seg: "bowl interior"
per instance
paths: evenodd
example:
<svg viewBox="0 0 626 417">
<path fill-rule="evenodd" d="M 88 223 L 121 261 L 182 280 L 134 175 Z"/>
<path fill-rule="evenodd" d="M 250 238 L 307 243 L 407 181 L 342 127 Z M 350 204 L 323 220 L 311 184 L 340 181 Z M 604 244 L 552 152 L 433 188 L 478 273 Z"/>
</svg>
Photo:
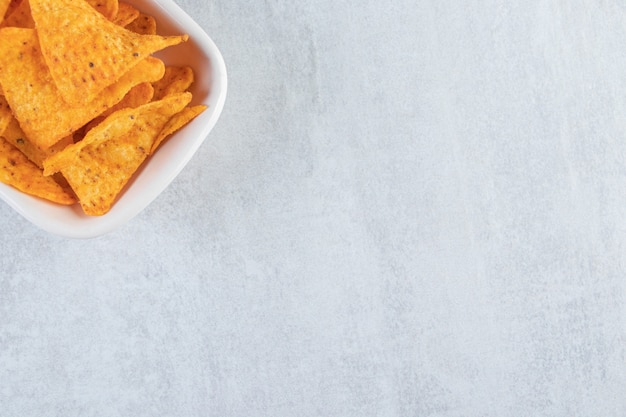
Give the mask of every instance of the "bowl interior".
<svg viewBox="0 0 626 417">
<path fill-rule="evenodd" d="M 225 65 L 220 52 L 211 39 L 196 22 L 171 0 L 125 0 L 143 12 L 156 17 L 158 34 L 165 35 L 188 33 L 190 38 L 187 42 L 154 54 L 165 61 L 166 65 L 189 65 L 194 69 L 195 79 L 190 91 L 194 94 L 192 104 L 206 104 L 208 109 L 182 129 L 174 134 L 143 165 L 127 185 L 110 211 L 103 216 L 95 217 L 85 215 L 79 205 L 67 206 L 58 205 L 23 193 L 0 182 L 0 197 L 20 214 L 37 226 L 51 233 L 72 238 L 90 238 L 110 232 L 129 221 L 151 203 L 171 182 L 191 159 L 217 121 L 223 108 L 226 95 L 227 82 Z"/>
</svg>

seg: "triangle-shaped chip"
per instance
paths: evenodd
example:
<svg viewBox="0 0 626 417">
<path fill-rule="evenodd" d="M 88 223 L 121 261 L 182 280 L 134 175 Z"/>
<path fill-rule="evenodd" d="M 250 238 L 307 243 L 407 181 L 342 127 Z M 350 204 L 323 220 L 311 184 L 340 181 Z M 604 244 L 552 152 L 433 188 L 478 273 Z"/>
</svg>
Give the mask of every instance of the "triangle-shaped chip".
<svg viewBox="0 0 626 417">
<path fill-rule="evenodd" d="M 125 186 L 148 156 L 156 138 L 170 119 L 176 114 L 184 109 L 191 99 L 191 93 L 186 92 L 169 96 L 161 100 L 148 103 L 138 107 L 120 110 L 110 115 L 100 124 L 89 131 L 83 140 L 67 147 L 44 161 L 44 176 L 61 172 L 76 194 L 86 215 L 99 216 L 108 212 Z"/>
<path fill-rule="evenodd" d="M 25 193 L 64 205 L 70 205 L 76 203 L 77 199 L 72 190 L 57 182 L 54 177 L 48 176 L 44 176 L 42 171 L 19 150 L 2 137 L 0 137 L 0 181 L 13 187 Z"/>
<path fill-rule="evenodd" d="M 147 57 L 125 74 L 115 83 L 105 88 L 95 99 L 84 105 L 68 105 L 61 96 L 53 81 L 40 51 L 36 33 L 34 29 L 4 28 L 0 30 L 0 83 L 4 91 L 4 95 L 21 127 L 32 142 L 43 149 L 48 148 L 64 137 L 70 134 L 123 99 L 130 89 L 136 85 L 145 82 L 154 82 L 164 75 L 165 67 L 162 61 L 154 57 Z"/>
<path fill-rule="evenodd" d="M 188 35 L 172 36 L 140 35 L 117 25 L 107 19 L 84 0 L 30 0 L 31 11 L 34 20 L 43 54 L 55 84 L 66 103 L 79 105 L 91 101 L 108 86 L 114 83 L 134 66 L 151 54 L 165 48 L 188 40 Z"/>
</svg>

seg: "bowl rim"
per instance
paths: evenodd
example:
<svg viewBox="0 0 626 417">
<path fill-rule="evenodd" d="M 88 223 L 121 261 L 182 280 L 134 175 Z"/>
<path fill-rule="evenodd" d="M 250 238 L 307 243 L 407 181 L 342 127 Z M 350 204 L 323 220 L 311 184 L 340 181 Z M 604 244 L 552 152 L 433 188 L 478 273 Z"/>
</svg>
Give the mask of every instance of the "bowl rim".
<svg viewBox="0 0 626 417">
<path fill-rule="evenodd" d="M 83 239 L 97 237 L 113 231 L 127 223 L 149 206 L 173 181 L 193 157 L 219 119 L 225 104 L 227 89 L 227 70 L 222 54 L 211 38 L 196 21 L 172 0 L 125 0 L 130 4 L 155 16 L 158 25 L 170 30 L 187 33 L 194 49 L 203 54 L 201 58 L 208 61 L 210 73 L 202 75 L 209 77 L 207 94 L 199 102 L 194 95 L 194 101 L 208 106 L 207 110 L 174 135 L 154 154 L 142 166 L 141 170 L 150 171 L 137 183 L 137 176 L 145 173 L 137 173 L 126 188 L 126 192 L 121 196 L 108 213 L 102 216 L 86 216 L 79 205 L 63 206 L 23 193 L 8 185 L 0 182 L 0 198 L 23 217 L 39 228 L 53 234 L 66 238 Z M 173 139 L 189 135 L 193 138 L 184 137 L 185 143 L 175 142 Z M 156 166 L 159 162 L 165 164 L 166 170 L 160 171 Z M 163 153 L 170 153 L 169 157 Z"/>
</svg>

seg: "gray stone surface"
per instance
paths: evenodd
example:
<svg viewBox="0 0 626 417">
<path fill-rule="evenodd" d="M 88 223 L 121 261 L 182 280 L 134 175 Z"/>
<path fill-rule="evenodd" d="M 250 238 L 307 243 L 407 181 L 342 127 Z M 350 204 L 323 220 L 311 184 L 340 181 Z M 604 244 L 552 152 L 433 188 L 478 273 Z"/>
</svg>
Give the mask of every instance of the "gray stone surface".
<svg viewBox="0 0 626 417">
<path fill-rule="evenodd" d="M 0 208 L 0 416 L 516 416 L 626 416 L 626 4 L 622 1 L 491 0 L 467 1 L 258 2 L 179 0 L 179 5 L 196 18 L 221 49 L 229 71 L 229 93 L 222 117 L 198 153 L 175 181 L 148 209 L 118 231 L 87 241 L 66 240 L 38 230 L 3 203 Z"/>
</svg>

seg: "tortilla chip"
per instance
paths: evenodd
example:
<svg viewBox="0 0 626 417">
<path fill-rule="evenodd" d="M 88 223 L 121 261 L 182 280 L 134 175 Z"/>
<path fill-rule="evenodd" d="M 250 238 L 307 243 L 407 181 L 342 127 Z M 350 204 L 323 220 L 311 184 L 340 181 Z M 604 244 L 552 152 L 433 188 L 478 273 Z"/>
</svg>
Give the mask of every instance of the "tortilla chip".
<svg viewBox="0 0 626 417">
<path fill-rule="evenodd" d="M 178 44 L 188 39 L 188 35 L 164 37 L 156 35 L 141 35 L 127 30 L 108 20 L 83 1 L 69 0 L 31 0 L 31 9 L 41 44 L 42 53 L 49 67 L 51 75 L 61 95 L 67 103 L 77 105 L 90 102 L 108 86 L 115 82 L 139 62 L 156 51 Z"/>
<path fill-rule="evenodd" d="M 11 118 L 10 122 L 2 135 L 7 141 L 19 150 L 32 162 L 40 168 L 43 168 L 43 161 L 73 143 L 73 137 L 70 135 L 62 139 L 48 149 L 43 150 L 32 143 L 20 127 L 16 119 L 15 118 Z"/>
<path fill-rule="evenodd" d="M 8 9 L 11 2 L 11 0 L 0 0 L 0 23 L 2 22 Z"/>
<path fill-rule="evenodd" d="M 193 70 L 189 67 L 182 67 L 166 66 L 164 76 L 159 80 L 153 83 L 155 91 L 154 96 L 154 100 L 160 100 L 168 95 L 186 91 L 190 87 L 194 80 L 194 75 Z"/>
<path fill-rule="evenodd" d="M 51 175 L 58 172 L 79 160 L 79 156 L 84 147 L 100 141 L 123 136 L 134 126 L 134 109 L 124 109 L 107 118 L 88 133 L 81 141 L 77 142 L 73 145 L 67 147 L 62 151 L 44 161 L 44 175 Z"/>
<path fill-rule="evenodd" d="M 154 89 L 151 83 L 145 82 L 134 86 L 119 103 L 112 107 L 90 122 L 85 127 L 85 132 L 87 132 L 100 123 L 109 115 L 116 111 L 128 108 L 136 108 L 151 101 L 154 93 Z"/>
<path fill-rule="evenodd" d="M 5 12 L 4 17 L 5 18 L 7 17 L 21 4 L 22 0 L 10 0 L 9 4 Z"/>
<path fill-rule="evenodd" d="M 119 4 L 119 8 L 118 12 L 116 16 L 112 21 L 117 25 L 123 27 L 129 24 L 138 18 L 140 14 L 140 11 L 127 3 L 121 2 Z"/>
<path fill-rule="evenodd" d="M 5 22 L 2 22 L 2 27 L 17 27 L 36 28 L 31 13 L 29 0 L 23 0 L 20 2 L 15 2 L 16 6 L 5 15 Z M 111 20 L 117 15 L 118 7 L 118 0 L 86 0 L 92 7 L 108 19 Z M 0 8 L 1 6 L 1 2 L 7 0 L 0 0 Z"/>
<path fill-rule="evenodd" d="M 62 186 L 52 177 L 45 177 L 40 169 L 23 155 L 19 150 L 15 148 L 7 141 L 0 136 L 0 181 L 28 194 L 49 200 L 56 203 L 67 205 L 73 204 L 78 201 L 72 191 Z"/>
<path fill-rule="evenodd" d="M 118 0 L 86 0 L 92 7 L 109 20 L 113 20 L 117 16 L 119 8 Z"/>
<path fill-rule="evenodd" d="M 0 26 L 1 27 L 12 27 L 31 28 L 31 29 L 35 27 L 34 21 L 31 14 L 30 5 L 28 0 L 23 0 L 11 13 L 7 15 L 5 19 Z"/>
<path fill-rule="evenodd" d="M 119 102 L 133 86 L 143 82 L 158 80 L 164 74 L 164 63 L 156 58 L 148 57 L 135 66 L 116 83 L 108 87 L 93 101 L 85 105 L 69 106 L 63 99 L 52 81 L 44 60 L 40 53 L 35 29 L 5 28 L 0 30 L 0 79 L 6 99 L 27 136 L 34 144 L 42 149 L 46 149 L 64 137 L 69 135 L 92 119 Z"/>
<path fill-rule="evenodd" d="M 156 35 L 156 19 L 151 16 L 146 14 L 140 13 L 138 17 L 131 22 L 125 26 L 126 29 L 139 34 L 146 35 Z"/>
<path fill-rule="evenodd" d="M 13 117 L 11 110 L 4 96 L 0 95 L 0 135 L 3 135 L 3 133 L 9 124 Z"/>
<path fill-rule="evenodd" d="M 101 116 L 105 117 L 116 111 L 126 108 L 136 108 L 151 101 L 154 95 L 154 89 L 151 82 L 144 82 L 135 86 L 129 91 L 120 102 L 106 111 Z"/>
<path fill-rule="evenodd" d="M 99 125 L 90 131 L 82 141 L 70 146 L 44 162 L 44 171 L 46 175 L 59 171 L 61 172 L 77 195 L 84 212 L 89 215 L 98 216 L 107 213 L 126 184 L 147 157 L 155 139 L 171 117 L 182 110 L 191 100 L 190 92 L 170 96 L 163 100 L 149 103 L 134 109 L 124 109 L 112 114 Z"/>
<path fill-rule="evenodd" d="M 157 137 L 149 153 L 153 154 L 163 141 L 171 135 L 186 125 L 205 110 L 208 107 L 204 105 L 196 105 L 198 106 L 187 107 L 172 117 L 166 124 Z"/>
</svg>

